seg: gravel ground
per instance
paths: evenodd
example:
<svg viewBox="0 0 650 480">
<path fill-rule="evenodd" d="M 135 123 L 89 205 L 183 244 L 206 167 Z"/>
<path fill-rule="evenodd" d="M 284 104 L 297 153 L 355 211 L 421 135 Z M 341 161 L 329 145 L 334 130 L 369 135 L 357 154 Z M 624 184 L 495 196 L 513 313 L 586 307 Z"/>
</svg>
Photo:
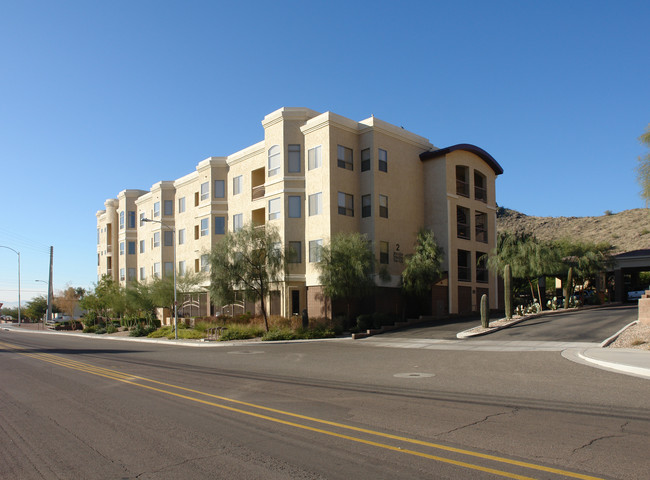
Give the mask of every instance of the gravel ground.
<svg viewBox="0 0 650 480">
<path fill-rule="evenodd" d="M 650 325 L 637 323 L 624 330 L 614 342 L 608 346 L 611 348 L 630 348 L 650 351 Z"/>
</svg>

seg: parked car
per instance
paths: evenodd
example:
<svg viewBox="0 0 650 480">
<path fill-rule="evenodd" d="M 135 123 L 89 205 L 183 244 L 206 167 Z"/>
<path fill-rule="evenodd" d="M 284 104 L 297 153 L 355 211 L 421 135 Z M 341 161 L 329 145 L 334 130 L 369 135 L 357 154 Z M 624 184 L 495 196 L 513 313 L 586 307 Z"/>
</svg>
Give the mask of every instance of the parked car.
<svg viewBox="0 0 650 480">
<path fill-rule="evenodd" d="M 627 296 L 627 300 L 630 301 L 637 301 L 642 297 L 645 292 L 645 290 L 635 290 L 633 291 L 628 291 Z"/>
</svg>

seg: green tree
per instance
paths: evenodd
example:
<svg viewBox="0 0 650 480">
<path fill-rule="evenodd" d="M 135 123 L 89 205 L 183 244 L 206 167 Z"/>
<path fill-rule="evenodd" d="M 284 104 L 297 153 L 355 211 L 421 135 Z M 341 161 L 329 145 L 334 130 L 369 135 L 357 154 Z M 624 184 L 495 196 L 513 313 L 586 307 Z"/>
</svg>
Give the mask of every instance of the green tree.
<svg viewBox="0 0 650 480">
<path fill-rule="evenodd" d="M 281 246 L 281 238 L 276 228 L 270 225 L 263 227 L 258 227 L 253 224 L 248 224 L 236 232 L 228 233 L 223 240 L 215 244 L 210 254 L 210 292 L 212 297 L 223 304 L 234 303 L 236 291 L 243 291 L 248 299 L 259 300 L 266 330 L 269 331 L 268 316 L 265 302 L 273 285 L 278 283 L 282 280 L 285 269 L 285 259 Z"/>
<path fill-rule="evenodd" d="M 155 307 L 166 308 L 173 314 L 174 310 L 174 281 L 173 276 L 155 277 L 153 281 L 146 285 L 139 285 L 137 292 L 140 298 L 139 303 L 134 299 L 134 300 L 141 310 L 151 310 Z M 176 282 L 176 297 L 179 302 L 183 294 L 195 292 L 206 276 L 201 273 L 187 273 L 183 275 L 177 275 Z"/>
<path fill-rule="evenodd" d="M 639 157 L 638 162 L 639 162 L 636 168 L 637 180 L 641 188 L 641 195 L 644 199 L 647 207 L 650 202 L 650 153 L 648 153 L 642 157 Z M 639 137 L 640 142 L 650 148 L 650 123 L 646 128 L 646 132 Z"/>
<path fill-rule="evenodd" d="M 95 286 L 94 291 L 85 295 L 80 301 L 81 308 L 93 312 L 98 316 L 106 318 L 110 315 L 117 316 L 121 315 L 126 309 L 126 299 L 123 289 L 109 275 L 104 275 Z"/>
<path fill-rule="evenodd" d="M 47 299 L 43 296 L 38 296 L 28 301 L 25 306 L 24 309 L 26 316 L 33 320 L 40 319 L 47 313 Z"/>
<path fill-rule="evenodd" d="M 558 270 L 555 274 L 565 279 L 567 278 L 569 268 L 573 268 L 573 278 L 583 283 L 590 280 L 593 284 L 597 274 L 608 271 L 613 266 L 614 260 L 612 256 L 613 246 L 606 242 L 597 243 L 589 242 L 573 241 L 569 239 L 564 239 L 553 242 L 551 246 L 560 260 Z"/>
<path fill-rule="evenodd" d="M 347 309 L 346 319 L 349 325 L 351 310 L 351 303 L 354 298 L 362 297 L 371 293 L 375 286 L 373 275 L 375 268 L 375 257 L 365 236 L 358 233 L 340 233 L 333 236 L 329 244 L 322 247 L 317 267 L 320 272 L 319 280 L 323 287 L 323 291 L 326 296 L 333 299 L 340 299 L 345 302 Z"/>
<path fill-rule="evenodd" d="M 414 254 L 406 258 L 405 263 L 405 268 L 402 274 L 402 287 L 407 294 L 418 296 L 422 296 L 431 292 L 432 285 L 441 278 L 442 273 L 443 249 L 437 245 L 433 232 L 422 228 L 417 235 Z"/>
</svg>

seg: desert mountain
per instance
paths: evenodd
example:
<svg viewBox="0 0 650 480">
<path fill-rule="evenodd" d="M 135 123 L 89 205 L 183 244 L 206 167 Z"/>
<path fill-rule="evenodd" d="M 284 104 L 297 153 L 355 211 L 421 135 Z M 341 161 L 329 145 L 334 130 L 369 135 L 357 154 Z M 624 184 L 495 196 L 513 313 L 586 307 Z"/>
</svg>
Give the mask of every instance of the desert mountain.
<svg viewBox="0 0 650 480">
<path fill-rule="evenodd" d="M 501 207 L 497 214 L 497 231 L 526 232 L 531 233 L 541 240 L 548 241 L 566 238 L 589 242 L 608 242 L 614 246 L 614 254 L 643 249 L 650 249 L 650 209 L 645 208 L 628 210 L 596 217 L 541 217 L 529 216 L 516 211 Z"/>
</svg>

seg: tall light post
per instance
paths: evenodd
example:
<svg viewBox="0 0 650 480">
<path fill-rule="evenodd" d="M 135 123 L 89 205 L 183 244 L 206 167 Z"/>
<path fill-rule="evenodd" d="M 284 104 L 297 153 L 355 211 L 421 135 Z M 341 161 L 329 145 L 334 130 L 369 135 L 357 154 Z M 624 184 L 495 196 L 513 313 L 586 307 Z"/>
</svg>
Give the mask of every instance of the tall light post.
<svg viewBox="0 0 650 480">
<path fill-rule="evenodd" d="M 168 225 L 161 221 L 147 218 L 143 218 L 142 221 L 145 222 L 153 222 L 158 223 L 167 228 L 171 230 L 173 233 L 172 243 L 173 247 L 173 271 L 174 293 L 174 325 L 175 339 L 178 340 L 178 332 L 177 297 L 177 290 L 176 267 L 176 231 L 175 226 Z"/>
<path fill-rule="evenodd" d="M 0 248 L 5 248 L 10 250 L 17 254 L 18 258 L 18 323 L 20 327 L 21 321 L 21 297 L 20 274 L 20 252 L 10 247 L 6 246 L 0 246 Z"/>
<path fill-rule="evenodd" d="M 36 279 L 35 282 L 39 282 L 44 283 L 48 286 L 47 305 L 46 322 L 50 320 L 51 320 L 52 309 L 51 294 L 50 296 L 51 289 L 49 283 L 45 281 Z"/>
</svg>

